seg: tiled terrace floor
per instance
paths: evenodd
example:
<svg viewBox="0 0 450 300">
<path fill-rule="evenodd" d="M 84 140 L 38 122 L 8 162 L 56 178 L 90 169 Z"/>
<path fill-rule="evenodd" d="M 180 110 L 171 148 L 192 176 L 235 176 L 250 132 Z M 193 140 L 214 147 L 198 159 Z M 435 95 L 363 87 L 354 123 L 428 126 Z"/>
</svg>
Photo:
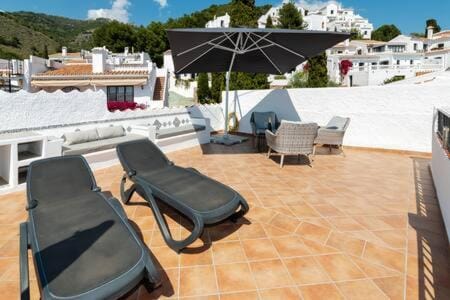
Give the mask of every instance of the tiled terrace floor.
<svg viewBox="0 0 450 300">
<path fill-rule="evenodd" d="M 194 167 L 214 178 L 235 188 L 251 203 L 251 210 L 238 224 L 226 223 L 208 228 L 202 238 L 191 248 L 178 255 L 165 245 L 155 223 L 149 208 L 142 199 L 134 198 L 133 203 L 125 208 L 128 215 L 155 256 L 165 279 L 162 287 L 151 292 L 141 284 L 126 297 L 130 299 L 177 298 L 210 299 L 450 299 L 450 286 L 449 247 L 428 168 L 428 159 L 394 153 L 374 152 L 350 149 L 346 151 L 347 156 L 328 154 L 325 149 L 316 157 L 313 168 L 295 158 L 287 159 L 285 168 L 279 169 L 276 159 L 268 159 L 262 154 L 252 153 L 251 142 L 242 145 L 227 147 L 213 145 L 176 152 L 169 155 L 177 164 Z M 0 299 L 18 298 L 18 224 L 26 219 L 24 192 L 0 197 Z M 117 197 L 122 168 L 117 166 L 95 172 L 97 180 L 104 191 L 109 191 Z M 185 236 L 188 232 L 181 224 L 186 224 L 175 212 L 167 211 L 168 221 L 175 235 Z M 39 298 L 34 273 L 32 277 L 32 298 Z"/>
</svg>

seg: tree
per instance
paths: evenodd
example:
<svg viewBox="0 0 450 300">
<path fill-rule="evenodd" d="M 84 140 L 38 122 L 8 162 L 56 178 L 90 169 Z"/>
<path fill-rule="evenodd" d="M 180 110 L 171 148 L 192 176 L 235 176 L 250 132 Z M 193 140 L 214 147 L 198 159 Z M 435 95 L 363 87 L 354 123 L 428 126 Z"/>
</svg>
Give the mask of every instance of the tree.
<svg viewBox="0 0 450 300">
<path fill-rule="evenodd" d="M 383 25 L 378 28 L 372 32 L 372 39 L 375 40 L 380 41 L 384 41 L 386 42 L 391 40 L 397 36 L 401 34 L 401 32 L 395 25 L 391 24 L 392 25 Z"/>
<path fill-rule="evenodd" d="M 307 87 L 308 81 L 308 76 L 307 72 L 303 71 L 298 71 L 296 72 L 295 72 L 289 81 L 289 86 L 293 88 L 303 88 Z"/>
<path fill-rule="evenodd" d="M 47 59 L 49 58 L 48 53 L 48 48 L 47 44 L 44 45 L 43 54 L 43 58 Z"/>
<path fill-rule="evenodd" d="M 267 17 L 266 24 L 266 28 L 274 28 L 272 19 L 270 15 Z"/>
<path fill-rule="evenodd" d="M 253 6 L 249 6 L 240 1 L 234 1 L 231 5 L 230 9 L 231 25 L 233 27 L 257 27 L 257 20 L 256 11 Z"/>
<path fill-rule="evenodd" d="M 433 27 L 433 33 L 436 33 L 441 31 L 441 27 L 438 24 L 436 20 L 437 19 L 430 19 L 426 20 L 425 36 L 427 35 L 428 27 L 431 26 Z"/>
<path fill-rule="evenodd" d="M 296 6 L 293 1 L 289 2 L 286 2 L 281 8 L 279 12 L 279 20 L 278 18 L 280 28 L 289 29 L 302 29 L 304 28 L 303 19 L 301 14 L 298 10 Z"/>
<path fill-rule="evenodd" d="M 315 88 L 320 87 L 326 87 L 328 84 L 329 77 L 328 79 L 327 64 L 327 57 L 324 51 L 322 54 L 316 56 L 309 59 L 308 62 L 309 66 L 308 71 L 308 75 L 307 86 Z"/>
<path fill-rule="evenodd" d="M 241 3 L 247 6 L 254 8 L 255 6 L 255 0 L 233 0 L 232 3 L 233 4 L 237 3 Z"/>
<path fill-rule="evenodd" d="M 168 39 L 167 38 L 164 24 L 160 22 L 152 22 L 146 28 L 142 27 L 137 30 L 136 49 L 140 51 L 148 52 L 153 62 L 155 62 L 160 68 L 163 64 L 163 54 L 169 47 Z"/>
<path fill-rule="evenodd" d="M 209 102 L 211 98 L 211 92 L 209 87 L 209 83 L 208 74 L 206 73 L 199 73 L 197 77 L 197 95 L 198 99 L 201 104 L 209 103 Z"/>
<path fill-rule="evenodd" d="M 136 40 L 136 29 L 133 25 L 121 23 L 117 21 L 111 21 L 101 26 L 94 31 L 93 36 L 93 41 L 95 46 L 98 47 L 106 46 L 110 51 L 117 52 L 122 52 L 125 47 L 134 47 Z"/>
<path fill-rule="evenodd" d="M 222 91 L 225 90 L 225 74 L 223 73 L 212 73 L 211 76 L 211 100 L 216 103 L 220 103 L 221 99 Z"/>
<path fill-rule="evenodd" d="M 363 37 L 361 33 L 358 29 L 354 28 L 352 28 L 350 32 L 351 34 L 351 35 L 350 39 L 353 40 L 359 40 L 363 39 Z"/>
</svg>

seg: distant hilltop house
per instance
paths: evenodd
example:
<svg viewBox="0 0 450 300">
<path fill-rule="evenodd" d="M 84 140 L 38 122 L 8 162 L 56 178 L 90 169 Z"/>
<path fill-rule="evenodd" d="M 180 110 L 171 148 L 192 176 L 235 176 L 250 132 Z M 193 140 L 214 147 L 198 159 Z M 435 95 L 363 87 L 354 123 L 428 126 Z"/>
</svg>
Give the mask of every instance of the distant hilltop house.
<svg viewBox="0 0 450 300">
<path fill-rule="evenodd" d="M 223 16 L 218 17 L 214 16 L 214 19 L 207 22 L 205 26 L 205 28 L 229 28 L 231 23 L 231 19 L 228 13 L 227 13 Z"/>
<path fill-rule="evenodd" d="M 308 10 L 299 4 L 295 4 L 303 19 L 306 24 L 306 29 L 310 30 L 329 31 L 346 32 L 356 31 L 360 33 L 363 39 L 370 39 L 373 29 L 373 25 L 365 18 L 355 13 L 353 9 L 349 8 L 344 8 L 336 2 L 329 2 L 328 4 L 319 9 L 314 11 Z M 266 27 L 268 17 L 271 17 L 273 25 L 279 25 L 279 12 L 282 6 L 287 1 L 283 1 L 283 3 L 277 7 L 273 7 L 265 14 L 260 17 L 258 21 L 258 27 L 262 29 Z"/>
<path fill-rule="evenodd" d="M 21 88 L 30 92 L 36 92 L 42 90 L 49 92 L 60 90 L 67 92 L 77 90 L 82 92 L 88 90 L 104 90 L 108 101 L 123 102 L 131 102 L 153 108 L 164 107 L 168 96 L 168 88 L 167 71 L 163 69 L 158 69 L 147 53 L 130 53 L 128 48 L 125 48 L 123 53 L 113 53 L 104 47 L 94 48 L 90 51 L 83 50 L 75 53 L 68 53 L 66 47 L 62 47 L 62 52 L 50 55 L 48 60 L 34 56 L 23 61 L 23 71 Z"/>
<path fill-rule="evenodd" d="M 444 31 L 433 34 L 433 28 L 428 28 L 427 37 L 425 38 L 410 36 L 400 35 L 387 42 L 374 41 L 370 40 L 348 40 L 337 45 L 327 51 L 328 59 L 328 74 L 332 80 L 341 83 L 352 86 L 379 85 L 393 78 L 401 79 L 402 78 L 406 79 L 432 72 L 442 71 L 450 68 L 450 31 Z M 347 75 L 342 73 L 341 65 L 343 61 L 347 61 L 351 63 L 351 67 Z"/>
</svg>

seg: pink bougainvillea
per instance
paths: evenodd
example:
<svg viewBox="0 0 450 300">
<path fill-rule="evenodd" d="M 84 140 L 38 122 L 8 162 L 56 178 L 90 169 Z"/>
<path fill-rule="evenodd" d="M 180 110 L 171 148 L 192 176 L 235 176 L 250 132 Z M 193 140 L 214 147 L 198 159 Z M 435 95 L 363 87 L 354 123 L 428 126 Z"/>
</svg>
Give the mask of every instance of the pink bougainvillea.
<svg viewBox="0 0 450 300">
<path fill-rule="evenodd" d="M 342 60 L 340 63 L 339 68 L 340 66 L 340 71 L 341 75 L 346 76 L 350 70 L 350 69 L 353 65 L 353 63 L 349 60 Z"/>
<path fill-rule="evenodd" d="M 134 110 L 138 108 L 140 109 L 144 109 L 145 107 L 145 105 L 136 103 L 136 102 L 115 101 L 114 101 L 108 101 L 107 103 L 107 107 L 109 111 L 114 111 L 118 110 L 123 111 L 129 109 Z"/>
</svg>

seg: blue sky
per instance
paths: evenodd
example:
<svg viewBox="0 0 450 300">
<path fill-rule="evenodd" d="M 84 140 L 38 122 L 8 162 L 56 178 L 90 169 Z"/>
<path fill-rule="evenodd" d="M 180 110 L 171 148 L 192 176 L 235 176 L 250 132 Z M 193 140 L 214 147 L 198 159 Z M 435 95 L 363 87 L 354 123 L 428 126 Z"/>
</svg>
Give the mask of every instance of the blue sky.
<svg viewBox="0 0 450 300">
<path fill-rule="evenodd" d="M 85 19 L 89 16 L 93 17 L 98 16 L 113 15 L 120 20 L 127 20 L 132 23 L 145 25 L 154 20 L 163 21 L 170 17 L 176 17 L 207 7 L 212 4 L 220 4 L 228 2 L 228 0 L 211 1 L 205 0 L 88 0 L 75 1 L 71 0 L 22 0 L 18 1 L 6 0 L 0 0 L 0 10 L 11 11 L 24 10 L 64 16 L 81 19 Z M 377 27 L 382 24 L 391 23 L 396 24 L 405 34 L 424 30 L 424 21 L 429 18 L 436 18 L 443 29 L 450 29 L 450 0 L 342 0 L 341 3 L 346 7 L 352 7 L 361 15 L 368 18 Z M 256 0 L 257 5 L 268 4 L 278 4 L 282 0 Z M 311 5 L 316 5 L 327 1 L 315 0 L 295 0 L 306 2 Z"/>
</svg>

